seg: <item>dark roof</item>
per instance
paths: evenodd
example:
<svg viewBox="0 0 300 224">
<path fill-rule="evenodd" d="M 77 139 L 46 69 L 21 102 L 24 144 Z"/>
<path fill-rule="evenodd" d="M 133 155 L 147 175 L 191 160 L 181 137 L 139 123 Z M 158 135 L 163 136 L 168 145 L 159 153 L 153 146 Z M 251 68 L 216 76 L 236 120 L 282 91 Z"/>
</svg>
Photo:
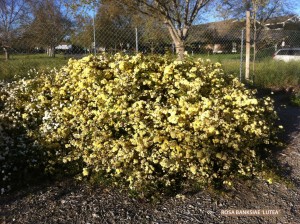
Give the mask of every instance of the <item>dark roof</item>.
<svg viewBox="0 0 300 224">
<path fill-rule="evenodd" d="M 231 19 L 227 20 L 197 25 L 192 26 L 189 32 L 189 36 L 187 40 L 188 43 L 196 43 L 200 42 L 205 43 L 220 43 L 228 41 L 240 41 L 243 27 L 245 29 L 245 20 L 239 20 Z M 275 30 L 279 28 L 287 30 L 300 30 L 300 17 L 292 15 L 288 16 L 283 16 L 270 19 L 267 22 L 264 26 L 264 30 Z M 260 25 L 259 23 L 256 24 Z"/>
<path fill-rule="evenodd" d="M 265 25 L 278 24 L 280 24 L 290 22 L 299 22 L 299 17 L 295 15 L 290 15 L 286 16 L 282 16 L 268 19 Z"/>
<path fill-rule="evenodd" d="M 292 30 L 300 30 L 300 17 L 296 16 L 283 16 L 281 17 L 273 18 L 266 22 L 266 25 L 265 23 L 266 28 L 271 29 Z"/>
<path fill-rule="evenodd" d="M 192 42 L 190 43 L 197 42 L 214 42 L 214 43 L 222 41 L 231 40 L 237 40 L 241 38 L 241 31 L 245 26 L 245 21 L 233 20 L 234 19 L 230 20 L 209 23 L 205 24 L 195 25 L 190 28 L 189 38 L 188 38 L 187 42 Z"/>
</svg>

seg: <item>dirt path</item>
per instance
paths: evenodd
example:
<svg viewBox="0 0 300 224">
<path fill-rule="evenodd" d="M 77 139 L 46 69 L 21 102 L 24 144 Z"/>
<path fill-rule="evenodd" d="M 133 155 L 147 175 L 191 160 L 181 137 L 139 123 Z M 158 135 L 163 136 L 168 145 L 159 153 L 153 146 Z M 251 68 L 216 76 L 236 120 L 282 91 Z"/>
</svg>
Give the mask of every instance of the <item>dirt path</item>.
<svg viewBox="0 0 300 224">
<path fill-rule="evenodd" d="M 279 183 L 269 184 L 265 181 L 259 179 L 237 183 L 235 189 L 223 195 L 213 194 L 206 190 L 177 197 L 168 198 L 155 205 L 129 197 L 115 190 L 100 188 L 93 188 L 84 184 L 78 184 L 70 180 L 54 183 L 50 185 L 40 186 L 8 196 L 2 196 L 1 201 L 1 223 L 48 223 L 128 223 L 219 223 L 243 223 L 247 224 L 264 223 L 277 223 L 300 224 L 300 108 L 280 106 L 286 102 L 284 97 L 278 96 L 276 100 L 277 109 L 286 130 L 285 138 L 288 142 L 288 146 L 278 155 L 282 165 L 287 168 L 292 184 Z M 274 216 L 266 217 L 261 216 L 231 217 L 221 215 L 221 209 L 280 209 L 282 215 L 278 217 Z"/>
</svg>

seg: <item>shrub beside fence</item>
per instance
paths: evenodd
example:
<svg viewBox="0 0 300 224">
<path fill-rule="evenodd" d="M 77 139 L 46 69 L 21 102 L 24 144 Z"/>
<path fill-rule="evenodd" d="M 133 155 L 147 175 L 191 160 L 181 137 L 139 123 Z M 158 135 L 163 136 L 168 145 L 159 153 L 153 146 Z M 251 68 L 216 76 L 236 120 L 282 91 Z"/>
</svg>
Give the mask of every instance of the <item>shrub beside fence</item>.
<svg viewBox="0 0 300 224">
<path fill-rule="evenodd" d="M 175 61 L 170 56 L 145 56 L 141 54 L 132 56 L 117 54 L 113 56 L 84 57 L 80 60 L 72 60 L 62 69 L 37 75 L 34 79 L 15 81 L 0 88 L 0 131 L 0 157 L 4 161 L 0 180 L 0 184 L 7 185 L 28 167 L 52 173 L 82 173 L 81 178 L 92 175 L 110 177 L 118 185 L 125 184 L 133 190 L 151 194 L 170 188 L 182 187 L 187 183 L 202 186 L 212 185 L 217 186 L 232 185 L 236 176 L 249 177 L 260 175 L 263 170 L 269 171 L 270 145 L 277 144 L 276 134 L 279 128 L 276 124 L 277 118 L 271 98 L 257 99 L 255 90 L 249 90 L 233 76 L 224 73 L 219 63 L 212 63 L 202 59 L 181 61 Z M 20 156 L 29 158 L 20 161 Z"/>
</svg>

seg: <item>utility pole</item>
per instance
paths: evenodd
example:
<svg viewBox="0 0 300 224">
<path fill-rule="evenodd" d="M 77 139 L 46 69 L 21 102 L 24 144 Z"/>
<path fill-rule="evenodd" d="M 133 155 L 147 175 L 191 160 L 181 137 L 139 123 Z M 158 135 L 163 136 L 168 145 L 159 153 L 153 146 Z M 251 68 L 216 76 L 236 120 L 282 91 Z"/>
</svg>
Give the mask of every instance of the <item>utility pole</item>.
<svg viewBox="0 0 300 224">
<path fill-rule="evenodd" d="M 95 22 L 96 12 L 97 6 L 96 8 L 96 4 L 95 1 L 92 5 L 93 14 L 92 19 L 93 25 L 92 23 L 93 27 L 93 46 L 92 44 L 94 56 L 96 56 L 97 51 L 96 50 L 96 33 Z"/>
<path fill-rule="evenodd" d="M 249 8 L 246 12 L 246 51 L 245 68 L 245 78 L 246 80 L 250 80 L 250 75 L 249 77 L 250 71 L 250 47 L 251 36 L 250 31 L 251 27 L 250 22 L 250 13 Z"/>
<path fill-rule="evenodd" d="M 242 82 L 242 76 L 243 60 L 243 55 L 244 39 L 244 29 L 242 29 L 241 38 L 241 44 L 240 59 L 240 78 L 239 76 L 240 82 Z"/>
<path fill-rule="evenodd" d="M 95 24 L 95 12 L 94 10 L 93 19 L 93 42 L 94 40 L 93 45 L 94 51 L 94 55 L 96 55 L 96 39 Z"/>
</svg>

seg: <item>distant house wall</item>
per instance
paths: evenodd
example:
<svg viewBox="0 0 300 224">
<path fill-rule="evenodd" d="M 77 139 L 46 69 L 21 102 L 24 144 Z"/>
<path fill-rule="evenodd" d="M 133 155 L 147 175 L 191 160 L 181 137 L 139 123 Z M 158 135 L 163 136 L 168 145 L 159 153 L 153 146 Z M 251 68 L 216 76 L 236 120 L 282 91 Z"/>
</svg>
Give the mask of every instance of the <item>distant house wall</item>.
<svg viewBox="0 0 300 224">
<path fill-rule="evenodd" d="M 57 50 L 71 50 L 72 49 L 72 45 L 68 44 L 61 44 L 57 46 L 54 48 Z"/>
</svg>

